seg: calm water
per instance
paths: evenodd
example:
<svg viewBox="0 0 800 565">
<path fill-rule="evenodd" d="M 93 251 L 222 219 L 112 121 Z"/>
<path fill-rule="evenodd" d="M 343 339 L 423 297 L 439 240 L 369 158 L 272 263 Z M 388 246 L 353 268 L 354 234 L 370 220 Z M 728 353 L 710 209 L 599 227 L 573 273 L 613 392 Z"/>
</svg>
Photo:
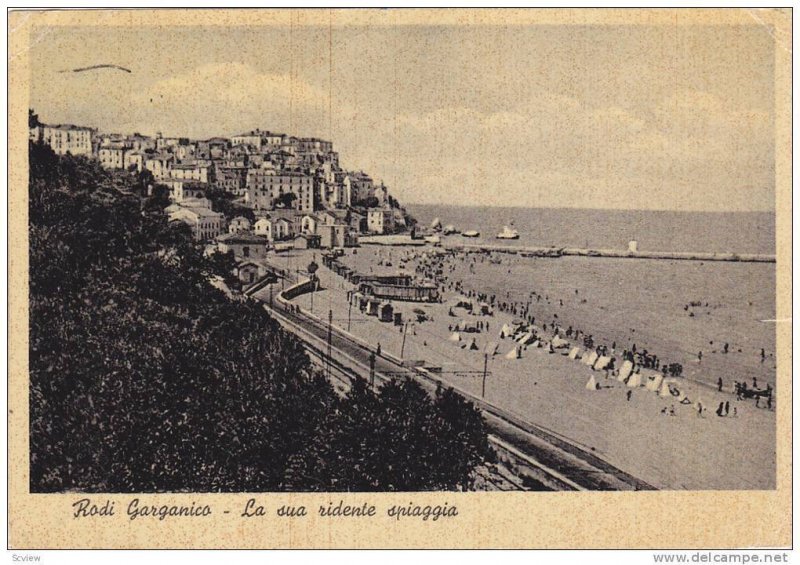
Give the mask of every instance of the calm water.
<svg viewBox="0 0 800 565">
<path fill-rule="evenodd" d="M 541 209 L 428 205 L 409 205 L 408 209 L 425 228 L 429 227 L 433 219 L 439 217 L 443 225 L 452 224 L 460 230 L 478 230 L 482 236 L 476 240 L 464 240 L 474 242 L 515 245 L 625 249 L 629 240 L 637 240 L 641 251 L 725 252 L 775 254 L 775 215 L 771 212 L 700 212 L 636 211 L 545 208 Z M 512 222 L 521 239 L 513 241 L 495 239 L 496 234 Z"/>
</svg>

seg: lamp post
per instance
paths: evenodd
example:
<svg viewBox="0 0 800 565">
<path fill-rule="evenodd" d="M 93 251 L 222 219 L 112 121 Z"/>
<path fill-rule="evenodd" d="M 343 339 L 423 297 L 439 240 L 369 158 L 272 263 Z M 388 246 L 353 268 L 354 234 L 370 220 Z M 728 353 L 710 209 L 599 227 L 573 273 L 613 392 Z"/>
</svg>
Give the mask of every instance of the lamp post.
<svg viewBox="0 0 800 565">
<path fill-rule="evenodd" d="M 401 360 L 402 360 L 404 356 L 404 348 L 406 340 L 407 328 L 408 322 L 405 322 L 403 326 L 403 335 L 401 347 L 401 356 L 400 354 Z"/>
<path fill-rule="evenodd" d="M 376 358 L 375 352 L 371 351 L 369 356 L 370 372 L 370 386 L 374 391 L 375 364 Z"/>
<path fill-rule="evenodd" d="M 485 397 L 485 389 L 487 373 L 487 367 L 489 354 L 485 352 L 484 355 L 484 365 L 482 383 L 482 391 L 481 398 L 484 399 Z"/>
<path fill-rule="evenodd" d="M 347 331 L 350 332 L 351 324 L 351 319 L 352 301 L 353 299 L 351 295 L 351 299 L 348 302 L 348 318 Z"/>
</svg>

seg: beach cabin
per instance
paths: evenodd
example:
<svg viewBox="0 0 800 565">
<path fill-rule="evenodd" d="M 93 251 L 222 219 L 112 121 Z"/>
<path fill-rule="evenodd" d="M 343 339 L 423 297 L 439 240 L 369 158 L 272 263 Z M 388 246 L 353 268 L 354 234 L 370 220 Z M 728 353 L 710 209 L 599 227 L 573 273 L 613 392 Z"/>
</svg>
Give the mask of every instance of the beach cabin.
<svg viewBox="0 0 800 565">
<path fill-rule="evenodd" d="M 378 300 L 367 298 L 364 311 L 366 315 L 373 316 L 377 316 L 378 312 L 381 302 Z"/>
<path fill-rule="evenodd" d="M 378 317 L 381 322 L 392 322 L 394 313 L 393 306 L 388 302 L 382 302 L 378 307 L 377 313 Z"/>
</svg>

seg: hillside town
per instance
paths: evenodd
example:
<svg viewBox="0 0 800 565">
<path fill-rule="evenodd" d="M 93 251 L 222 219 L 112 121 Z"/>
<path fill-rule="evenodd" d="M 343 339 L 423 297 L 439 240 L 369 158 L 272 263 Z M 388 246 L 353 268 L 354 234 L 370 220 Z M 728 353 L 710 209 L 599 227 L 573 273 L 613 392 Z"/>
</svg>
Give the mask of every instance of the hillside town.
<svg viewBox="0 0 800 565">
<path fill-rule="evenodd" d="M 104 133 L 92 128 L 68 124 L 52 125 L 40 123 L 37 116 L 30 112 L 30 141 L 47 143 L 56 154 L 95 158 L 105 169 L 152 175 L 151 190 L 160 185 L 168 189 L 169 205 L 165 210 L 171 220 L 187 223 L 196 241 L 217 245 L 222 252 L 233 251 L 237 260 L 258 261 L 269 248 L 339 248 L 357 246 L 359 234 L 380 235 L 408 231 L 410 219 L 382 182 L 376 181 L 363 171 L 348 171 L 340 165 L 339 155 L 330 141 L 257 129 L 229 137 L 214 137 L 203 140 L 155 135 Z"/>
</svg>

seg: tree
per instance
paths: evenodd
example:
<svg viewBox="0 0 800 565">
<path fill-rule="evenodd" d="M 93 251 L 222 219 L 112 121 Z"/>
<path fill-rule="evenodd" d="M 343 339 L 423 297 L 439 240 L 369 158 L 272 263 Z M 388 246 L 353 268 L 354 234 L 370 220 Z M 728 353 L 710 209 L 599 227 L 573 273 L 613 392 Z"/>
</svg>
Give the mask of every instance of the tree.
<svg viewBox="0 0 800 565">
<path fill-rule="evenodd" d="M 297 197 L 293 192 L 289 192 L 280 195 L 275 201 L 276 205 L 281 208 L 289 209 L 293 208 L 295 202 Z"/>
</svg>

